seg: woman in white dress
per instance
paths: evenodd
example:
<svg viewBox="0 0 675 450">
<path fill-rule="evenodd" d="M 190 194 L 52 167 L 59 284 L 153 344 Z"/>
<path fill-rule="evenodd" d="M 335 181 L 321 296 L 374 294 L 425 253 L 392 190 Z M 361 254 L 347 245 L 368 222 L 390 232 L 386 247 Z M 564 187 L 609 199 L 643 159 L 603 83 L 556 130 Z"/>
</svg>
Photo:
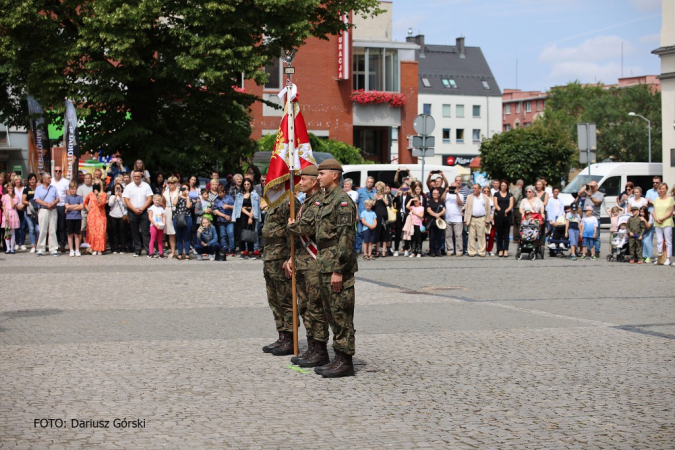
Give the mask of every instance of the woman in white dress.
<svg viewBox="0 0 675 450">
<path fill-rule="evenodd" d="M 166 217 L 164 233 L 168 239 L 171 251 L 169 258 L 173 258 L 175 256 L 176 242 L 176 234 L 173 222 L 173 212 L 175 208 L 174 200 L 180 195 L 178 180 L 175 176 L 170 176 L 167 181 L 167 187 L 163 194 L 165 206 L 164 205 Z"/>
</svg>

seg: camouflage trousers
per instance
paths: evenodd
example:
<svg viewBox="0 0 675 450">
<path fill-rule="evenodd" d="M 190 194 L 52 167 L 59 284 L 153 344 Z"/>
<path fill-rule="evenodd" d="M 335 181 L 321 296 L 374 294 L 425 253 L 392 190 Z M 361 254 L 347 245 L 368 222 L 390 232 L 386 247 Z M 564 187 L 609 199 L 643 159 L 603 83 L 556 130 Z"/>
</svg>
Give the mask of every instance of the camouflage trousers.
<svg viewBox="0 0 675 450">
<path fill-rule="evenodd" d="M 328 320 L 326 316 L 321 298 L 320 290 L 321 278 L 318 270 L 305 270 L 296 272 L 296 283 L 300 317 L 302 317 L 308 339 L 313 339 L 323 343 L 327 343 L 329 337 L 328 328 Z"/>
<path fill-rule="evenodd" d="M 293 332 L 293 326 L 292 288 L 291 280 L 286 278 L 283 267 L 284 259 L 269 261 L 264 261 L 264 276 L 266 283 L 268 302 L 273 314 L 277 331 Z"/>
<path fill-rule="evenodd" d="M 321 298 L 333 335 L 333 348 L 349 355 L 354 355 L 355 351 L 355 332 L 353 319 L 355 303 L 354 274 L 343 274 L 343 284 L 342 289 L 339 293 L 334 292 L 331 286 L 331 273 L 321 273 Z"/>
</svg>

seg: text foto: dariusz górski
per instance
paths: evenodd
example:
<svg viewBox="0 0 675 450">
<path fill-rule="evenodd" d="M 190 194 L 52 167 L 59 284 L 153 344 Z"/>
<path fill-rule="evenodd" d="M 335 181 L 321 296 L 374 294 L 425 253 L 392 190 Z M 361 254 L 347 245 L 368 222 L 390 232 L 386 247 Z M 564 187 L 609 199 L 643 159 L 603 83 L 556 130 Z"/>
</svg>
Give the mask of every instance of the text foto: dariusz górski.
<svg viewBox="0 0 675 450">
<path fill-rule="evenodd" d="M 89 419 L 85 420 L 75 419 L 64 419 L 45 418 L 41 419 L 34 419 L 34 428 L 66 428 L 81 429 L 102 428 L 133 429 L 137 428 L 142 429 L 146 427 L 146 419 L 139 419 L 129 420 L 126 418 L 116 418 L 112 420 L 97 420 Z"/>
</svg>

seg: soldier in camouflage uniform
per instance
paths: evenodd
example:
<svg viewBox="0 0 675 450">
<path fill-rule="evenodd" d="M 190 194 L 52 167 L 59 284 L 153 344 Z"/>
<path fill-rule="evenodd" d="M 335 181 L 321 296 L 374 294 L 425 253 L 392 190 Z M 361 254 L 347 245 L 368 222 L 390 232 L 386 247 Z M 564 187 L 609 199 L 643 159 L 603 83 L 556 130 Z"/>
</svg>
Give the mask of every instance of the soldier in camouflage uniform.
<svg viewBox="0 0 675 450">
<path fill-rule="evenodd" d="M 317 181 L 318 169 L 314 164 L 302 170 L 300 185 L 301 192 L 307 194 L 304 202 L 298 211 L 296 220 L 289 221 L 288 231 L 295 236 L 295 259 L 296 283 L 299 306 L 299 311 L 306 329 L 308 348 L 302 355 L 291 358 L 291 362 L 302 367 L 311 367 L 322 366 L 329 362 L 329 356 L 327 351 L 328 331 L 328 321 L 325 314 L 320 294 L 320 275 L 316 258 L 316 219 L 321 205 L 322 195 Z M 287 267 L 291 268 L 293 262 L 289 261 Z"/>
<path fill-rule="evenodd" d="M 322 162 L 319 166 L 319 184 L 325 191 L 318 214 L 316 229 L 316 241 L 319 251 L 317 259 L 321 276 L 321 297 L 333 334 L 334 359 L 327 365 L 315 368 L 315 372 L 327 378 L 334 378 L 354 375 L 352 357 L 355 352 L 355 332 L 353 320 L 355 302 L 354 273 L 358 270 L 356 254 L 354 248 L 356 233 L 357 211 L 354 203 L 340 186 L 342 167 L 338 161 L 331 159 Z"/>
<path fill-rule="evenodd" d="M 264 247 L 263 260 L 268 302 L 273 313 L 279 338 L 276 342 L 263 347 L 263 351 L 279 356 L 293 354 L 294 350 L 293 341 L 293 314 L 291 282 L 286 276 L 284 266 L 290 255 L 290 236 L 287 231 L 287 225 L 290 215 L 290 204 L 287 200 L 272 209 L 268 209 L 262 232 Z"/>
</svg>

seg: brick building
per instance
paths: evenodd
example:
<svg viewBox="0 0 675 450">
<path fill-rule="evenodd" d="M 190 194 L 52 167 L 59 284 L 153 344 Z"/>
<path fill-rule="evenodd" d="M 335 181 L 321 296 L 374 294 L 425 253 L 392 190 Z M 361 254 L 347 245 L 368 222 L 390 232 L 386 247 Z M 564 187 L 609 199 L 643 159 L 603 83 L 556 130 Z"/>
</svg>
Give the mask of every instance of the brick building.
<svg viewBox="0 0 675 450">
<path fill-rule="evenodd" d="M 392 2 L 381 2 L 380 8 L 386 11 L 374 18 L 350 17 L 356 28 L 340 36 L 331 36 L 327 41 L 314 38 L 309 39 L 305 45 L 299 48 L 293 65 L 296 72 L 292 79 L 298 87 L 300 102 L 308 131 L 322 138 L 338 140 L 360 148 L 366 159 L 386 163 L 397 159 L 403 163 L 413 162 L 406 137 L 413 134 L 412 121 L 417 114 L 418 72 L 415 51 L 419 46 L 411 43 L 392 41 Z M 259 86 L 250 80 L 245 80 L 242 87 L 248 92 L 278 104 L 283 102 L 276 96 L 283 87 L 284 80 L 282 64 L 277 59 L 265 69 L 272 75 L 266 86 Z M 277 132 L 283 112 L 259 102 L 252 106 L 253 139 Z M 403 107 L 391 107 L 387 104 L 354 104 L 350 98 L 353 91 L 359 89 L 405 94 L 406 102 Z"/>
</svg>

